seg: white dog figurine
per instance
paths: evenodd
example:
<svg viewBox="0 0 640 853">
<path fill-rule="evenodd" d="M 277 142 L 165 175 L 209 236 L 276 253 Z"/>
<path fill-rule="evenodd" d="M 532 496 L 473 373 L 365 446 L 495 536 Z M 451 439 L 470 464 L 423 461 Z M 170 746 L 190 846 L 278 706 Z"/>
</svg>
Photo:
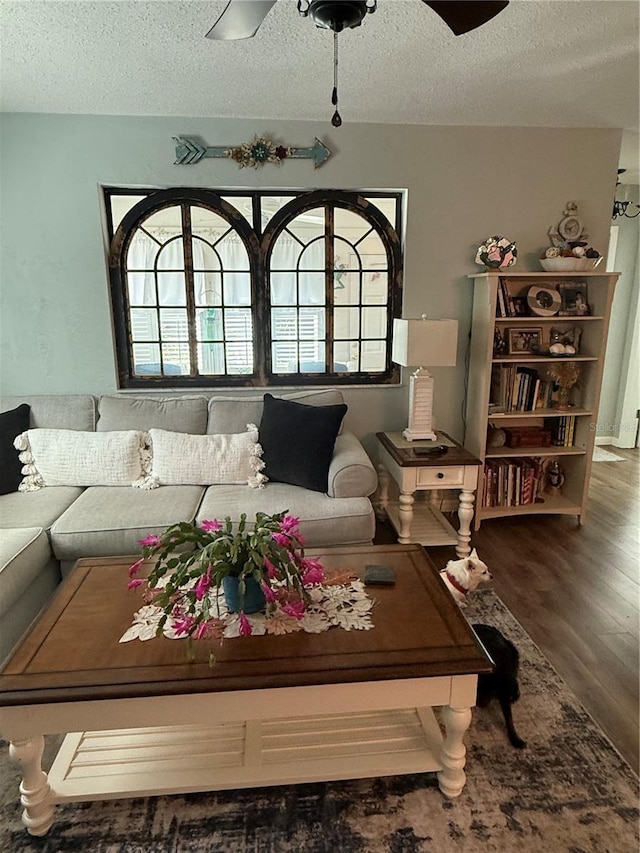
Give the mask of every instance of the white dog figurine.
<svg viewBox="0 0 640 853">
<path fill-rule="evenodd" d="M 465 599 L 468 593 L 476 589 L 480 583 L 492 581 L 492 577 L 486 564 L 480 560 L 474 547 L 469 556 L 455 561 L 450 560 L 440 574 L 449 591 L 460 607 L 466 607 Z"/>
</svg>

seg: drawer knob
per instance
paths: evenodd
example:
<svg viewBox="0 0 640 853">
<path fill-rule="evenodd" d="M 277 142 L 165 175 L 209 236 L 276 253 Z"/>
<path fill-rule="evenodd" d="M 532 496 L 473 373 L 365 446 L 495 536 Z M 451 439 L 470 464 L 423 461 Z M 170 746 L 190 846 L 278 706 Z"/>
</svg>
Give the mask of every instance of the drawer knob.
<svg viewBox="0 0 640 853">
<path fill-rule="evenodd" d="M 443 479 L 445 476 L 446 475 L 442 472 L 438 472 L 437 476 L 439 479 Z"/>
</svg>

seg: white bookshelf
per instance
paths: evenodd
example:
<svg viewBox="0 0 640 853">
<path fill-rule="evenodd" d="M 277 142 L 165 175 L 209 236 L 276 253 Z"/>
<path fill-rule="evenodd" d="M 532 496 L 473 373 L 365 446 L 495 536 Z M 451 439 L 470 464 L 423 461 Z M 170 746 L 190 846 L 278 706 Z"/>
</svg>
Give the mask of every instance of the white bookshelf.
<svg viewBox="0 0 640 853">
<path fill-rule="evenodd" d="M 506 270 L 487 272 L 470 276 L 474 286 L 466 417 L 465 447 L 482 461 L 474 528 L 479 529 L 482 519 L 529 514 L 564 514 L 577 516 L 580 524 L 584 523 L 610 315 L 615 285 L 620 274 L 607 272 L 517 273 Z M 550 355 L 494 353 L 494 338 L 497 328 L 505 338 L 510 329 L 536 328 L 542 330 L 542 344 L 549 344 L 551 329 L 566 329 L 577 326 L 581 331 L 580 349 L 575 356 L 562 356 L 563 360 L 576 361 L 580 368 L 580 381 L 572 392 L 572 407 L 567 411 L 553 407 L 537 408 L 531 411 L 496 411 L 495 390 L 495 372 L 501 366 L 518 365 L 533 369 L 543 378 L 549 365 L 559 359 Z M 483 497 L 483 474 L 491 460 L 539 460 L 544 467 L 557 458 L 566 477 L 561 494 L 550 494 L 540 490 L 536 503 L 514 505 L 511 499 L 508 504 L 486 506 Z M 536 315 L 500 316 L 499 289 L 506 289 L 527 312 L 526 294 L 533 285 L 554 290 L 563 282 L 586 282 L 590 314 L 581 316 L 556 314 L 549 316 Z M 572 445 L 568 446 L 487 447 L 489 427 L 503 428 L 549 425 L 555 418 L 575 417 Z"/>
</svg>

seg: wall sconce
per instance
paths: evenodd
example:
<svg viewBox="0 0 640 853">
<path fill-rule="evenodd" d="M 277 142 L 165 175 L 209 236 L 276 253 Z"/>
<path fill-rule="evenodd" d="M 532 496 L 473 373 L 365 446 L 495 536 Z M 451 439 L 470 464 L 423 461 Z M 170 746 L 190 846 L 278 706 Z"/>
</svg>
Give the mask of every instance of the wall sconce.
<svg viewBox="0 0 640 853">
<path fill-rule="evenodd" d="M 619 217 L 623 216 L 627 218 L 636 218 L 640 213 L 640 205 L 635 204 L 635 207 L 639 209 L 634 214 L 627 213 L 627 209 L 631 203 L 630 201 L 625 199 L 624 201 L 614 200 L 612 218 L 614 220 Z"/>
<path fill-rule="evenodd" d="M 628 199 L 628 188 L 625 191 L 625 200 L 620 200 L 614 199 L 612 215 L 613 220 L 623 216 L 627 218 L 636 218 L 640 213 L 640 205 L 636 204 L 634 205 L 637 209 L 636 213 L 627 213 L 627 209 L 631 203 Z M 623 174 L 627 169 L 618 169 L 618 175 Z M 621 184 L 619 180 L 616 183 L 616 191 Z"/>
<path fill-rule="evenodd" d="M 426 368 L 420 365 L 439 366 L 456 366 L 458 322 L 450 319 L 430 320 L 423 314 L 421 319 L 394 319 L 392 361 L 403 366 L 419 367 L 411 376 L 410 381 L 408 427 L 403 431 L 403 436 L 409 441 L 421 439 L 436 439 L 432 421 L 433 395 L 434 380 Z"/>
</svg>

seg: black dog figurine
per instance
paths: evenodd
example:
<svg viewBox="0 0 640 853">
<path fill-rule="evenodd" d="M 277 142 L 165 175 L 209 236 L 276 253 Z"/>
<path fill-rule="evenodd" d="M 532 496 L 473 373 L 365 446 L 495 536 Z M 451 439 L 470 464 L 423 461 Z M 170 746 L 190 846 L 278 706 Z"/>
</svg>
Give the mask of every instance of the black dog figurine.
<svg viewBox="0 0 640 853">
<path fill-rule="evenodd" d="M 486 707 L 492 698 L 497 698 L 503 713 L 510 743 L 516 748 L 521 749 L 527 745 L 518 735 L 515 729 L 512 716 L 512 703 L 518 700 L 520 693 L 517 679 L 519 662 L 519 653 L 515 646 L 496 628 L 483 624 L 473 624 L 472 627 L 495 664 L 494 672 L 479 675 L 478 684 L 477 707 Z"/>
</svg>

